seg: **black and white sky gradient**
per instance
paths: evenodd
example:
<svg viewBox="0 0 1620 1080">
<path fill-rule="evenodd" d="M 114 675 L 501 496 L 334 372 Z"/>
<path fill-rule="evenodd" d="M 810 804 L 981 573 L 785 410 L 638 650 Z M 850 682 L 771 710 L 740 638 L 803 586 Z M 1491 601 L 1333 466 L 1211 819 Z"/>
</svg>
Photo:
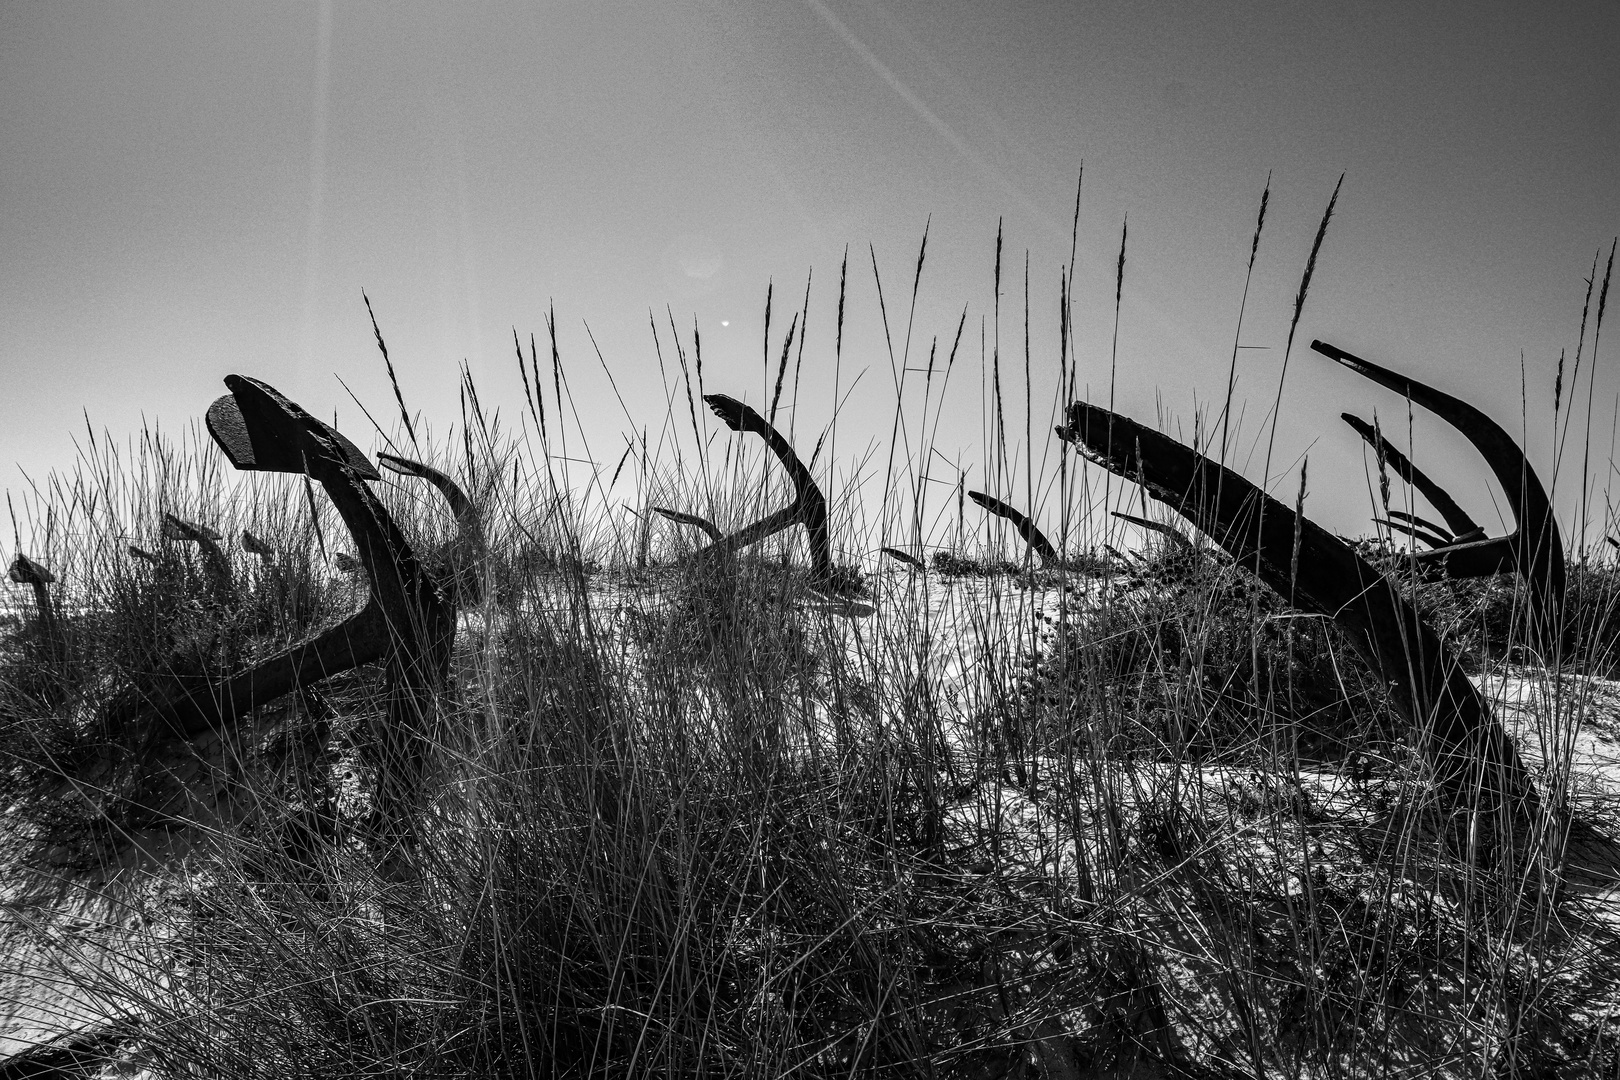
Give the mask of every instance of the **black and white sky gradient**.
<svg viewBox="0 0 1620 1080">
<path fill-rule="evenodd" d="M 1552 471 L 1552 384 L 1561 349 L 1573 360 L 1587 275 L 1620 228 L 1620 6 L 1613 3 L 971 3 L 958 0 L 689 0 L 447 4 L 395 2 L 143 3 L 8 0 L 0 16 L 0 488 L 71 467 L 85 421 L 122 439 L 153 419 L 173 431 L 199 417 L 232 371 L 263 378 L 372 449 L 375 439 L 334 373 L 381 418 L 392 401 L 360 292 L 370 295 L 408 399 L 442 438 L 457 419 L 458 364 L 466 361 L 488 406 L 516 425 L 521 397 L 511 333 L 545 335 L 544 312 L 555 303 L 563 356 L 594 456 L 613 465 L 629 427 L 584 330 L 588 323 L 634 419 L 656 432 L 666 413 L 647 313 L 702 327 L 707 386 L 758 402 L 766 395 L 761 336 L 766 282 L 775 281 L 774 349 L 814 272 L 796 432 L 819 432 L 832 416 L 834 307 L 840 257 L 851 251 L 843 384 L 867 370 L 839 421 L 840 459 L 886 442 L 896 401 L 867 244 L 876 250 L 898 349 L 918 242 L 932 217 L 911 349 L 913 363 L 967 311 L 969 331 L 946 404 L 938 446 L 985 484 L 978 325 L 989 316 L 997 220 L 1006 232 L 1001 339 L 1011 432 L 1023 437 L 1023 272 L 1028 251 L 1038 458 L 1056 382 L 1058 269 L 1068 261 L 1076 175 L 1084 162 L 1075 311 L 1081 381 L 1106 401 L 1120 224 L 1130 218 L 1116 396 L 1122 412 L 1191 435 L 1194 411 L 1222 397 L 1257 206 L 1269 172 L 1273 199 L 1243 326 L 1241 466 L 1258 480 L 1294 295 L 1319 217 L 1341 172 L 1346 176 L 1290 360 L 1271 481 L 1291 501 L 1300 456 L 1311 455 L 1310 515 L 1343 532 L 1370 531 L 1360 443 L 1337 413 L 1374 409 L 1405 437 L 1403 405 L 1308 351 L 1317 336 L 1461 394 L 1528 439 L 1534 464 Z M 1481 462 L 1434 419 L 1417 415 L 1417 457 L 1493 529 L 1500 518 Z M 1620 376 L 1614 311 L 1593 367 L 1589 328 L 1572 443 L 1585 428 L 1586 374 L 1594 370 L 1594 482 L 1601 507 Z M 1557 504 L 1569 519 L 1580 485 L 1566 463 Z"/>
</svg>

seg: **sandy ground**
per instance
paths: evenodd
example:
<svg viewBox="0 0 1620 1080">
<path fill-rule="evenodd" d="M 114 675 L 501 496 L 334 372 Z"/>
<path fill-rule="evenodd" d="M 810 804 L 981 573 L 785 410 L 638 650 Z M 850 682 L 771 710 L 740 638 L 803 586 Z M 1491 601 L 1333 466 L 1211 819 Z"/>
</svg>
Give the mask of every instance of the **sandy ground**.
<svg viewBox="0 0 1620 1080">
<path fill-rule="evenodd" d="M 296 709 L 265 710 L 257 725 L 227 742 L 211 736 L 166 750 L 160 812 L 151 827 L 110 836 L 96 834 L 92 797 L 99 777 L 94 764 L 61 783 L 55 795 L 64 818 L 77 827 L 53 832 L 25 819 L 13 806 L 0 815 L 0 1067 L 27 1055 L 39 1055 L 140 1022 L 125 999 L 86 991 L 88 985 L 166 986 L 164 942 L 184 925 L 186 887 L 201 865 L 212 828 L 251 810 L 236 797 L 245 745 L 266 746 L 299 722 Z M 959 751 L 970 746 L 992 672 L 1037 656 L 1055 624 L 1108 599 L 1130 603 L 1128 584 L 1091 582 L 1075 589 L 1023 587 L 1005 577 L 940 579 L 885 566 L 870 576 L 871 594 L 854 602 L 802 593 L 800 605 L 832 616 L 831 631 L 856 665 L 927 667 L 946 696 L 947 736 Z M 1620 683 L 1507 669 L 1476 680 L 1546 791 L 1562 789 L 1577 819 L 1620 821 Z M 1278 798 L 1306 798 L 1331 827 L 1316 852 L 1322 866 L 1361 866 L 1355 837 L 1390 828 L 1374 792 L 1336 771 L 1318 770 L 1280 778 L 1239 771 L 1166 766 L 1152 783 L 1182 786 L 1211 807 L 1260 805 Z M 1018 786 L 995 782 L 991 792 L 960 801 L 950 821 L 968 861 L 1036 880 L 1044 876 L 1074 879 L 1077 859 L 1096 862 L 1096 850 L 1060 849 L 1047 811 Z M 1580 983 L 1594 1017 L 1620 1008 L 1615 971 L 1620 971 L 1620 850 L 1604 839 L 1572 837 L 1566 935 L 1590 943 L 1562 976 Z M 1208 954 L 1188 913 L 1153 908 L 1163 883 L 1145 879 L 1131 884 L 1144 903 L 1136 917 L 1184 927 L 1186 964 L 1169 986 L 1203 987 L 1208 1030 L 1178 1033 L 1190 1052 L 1221 1037 L 1224 1002 L 1195 958 Z M 594 587 L 592 602 L 610 622 L 630 609 L 655 610 L 669 599 L 659 586 L 603 580 Z M 1288 861 L 1298 853 L 1265 848 L 1276 841 L 1228 814 L 1235 824 L 1211 841 Z M 353 764 L 336 759 L 327 766 L 340 797 L 356 797 Z M 463 616 L 458 648 L 467 649 L 493 630 L 475 613 Z M 1027 987 L 1041 987 L 1041 959 L 1033 949 Z"/>
</svg>

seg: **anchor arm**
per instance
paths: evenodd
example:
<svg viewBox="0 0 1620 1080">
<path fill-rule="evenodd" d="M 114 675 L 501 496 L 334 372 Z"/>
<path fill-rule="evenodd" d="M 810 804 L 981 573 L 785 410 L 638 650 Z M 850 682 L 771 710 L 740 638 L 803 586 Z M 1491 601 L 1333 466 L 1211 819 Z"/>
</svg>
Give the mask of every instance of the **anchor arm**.
<svg viewBox="0 0 1620 1080">
<path fill-rule="evenodd" d="M 718 542 L 723 539 L 724 535 L 720 529 L 707 519 L 700 516 L 662 507 L 652 506 L 651 510 L 679 524 L 683 524 L 695 527 L 701 531 L 712 541 Z"/>
<path fill-rule="evenodd" d="M 1189 549 L 1194 545 L 1184 534 L 1167 524 L 1119 511 L 1112 511 L 1112 516 L 1165 536 L 1173 542 L 1178 548 Z"/>
<path fill-rule="evenodd" d="M 1319 340 L 1311 342 L 1313 350 L 1426 408 L 1462 433 L 1478 450 L 1508 496 L 1517 528 L 1507 539 L 1516 571 L 1525 579 L 1531 591 L 1537 623 L 1535 630 L 1544 647 L 1550 647 L 1559 639 L 1567 570 L 1559 530 L 1545 489 L 1522 449 L 1503 428 L 1476 408 L 1458 398 Z"/>
<path fill-rule="evenodd" d="M 803 524 L 807 531 L 813 576 L 819 581 L 832 581 L 833 573 L 826 499 L 809 470 L 798 457 L 791 445 L 767 420 L 746 404 L 724 394 L 707 394 L 704 399 L 716 416 L 734 431 L 754 433 L 761 436 L 787 472 L 795 488 L 795 499 L 788 509 L 771 515 L 739 532 L 700 551 L 699 555 L 732 551 L 796 524 Z"/>
<path fill-rule="evenodd" d="M 448 555 L 448 567 L 442 566 L 445 592 L 457 601 L 464 600 L 476 603 L 482 595 L 482 582 L 478 567 L 485 553 L 485 541 L 481 516 L 471 500 L 457 483 L 443 472 L 419 462 L 388 453 L 379 453 L 378 458 L 383 466 L 396 473 L 423 478 L 437 488 L 448 504 L 457 522 L 458 536 Z"/>
<path fill-rule="evenodd" d="M 370 601 L 362 610 L 306 641 L 298 643 L 223 680 L 202 676 L 171 675 L 142 696 L 110 712 L 107 718 L 115 724 L 127 722 L 150 703 L 181 736 L 192 737 L 204 731 L 219 728 L 258 707 L 294 691 L 299 687 L 388 657 L 391 645 L 387 623 L 376 603 Z"/>
<path fill-rule="evenodd" d="M 468 538 L 480 537 L 482 533 L 480 515 L 471 500 L 454 480 L 444 473 L 428 465 L 393 454 L 378 453 L 378 461 L 385 467 L 396 473 L 416 476 L 426 480 L 438 489 L 450 507 L 459 527 Z"/>
<path fill-rule="evenodd" d="M 1387 528 L 1400 531 L 1425 544 L 1431 549 L 1438 549 L 1448 546 L 1449 541 L 1411 522 L 1395 519 L 1392 512 L 1391 519 L 1373 517 L 1374 522 Z"/>
<path fill-rule="evenodd" d="M 1442 545 L 1456 542 L 1457 537 L 1445 528 L 1420 516 L 1406 512 L 1392 509 L 1388 512 L 1390 518 L 1406 522 L 1425 530 L 1439 540 Z"/>
<path fill-rule="evenodd" d="M 926 567 L 922 560 L 911 554 L 897 548 L 885 546 L 880 549 L 881 553 L 917 570 L 924 571 Z"/>
<path fill-rule="evenodd" d="M 987 511 L 1006 520 L 1019 530 L 1021 537 L 1040 557 L 1044 562 L 1054 562 L 1058 559 L 1055 549 L 1037 526 L 1028 517 L 1006 502 L 978 491 L 968 491 L 968 497 Z"/>
<path fill-rule="evenodd" d="M 216 597 L 229 598 L 234 591 L 230 562 L 219 544 L 220 534 L 210 528 L 184 520 L 167 511 L 163 516 L 163 535 L 170 539 L 182 539 L 196 543 L 203 556 Z"/>
<path fill-rule="evenodd" d="M 1330 533 L 1264 493 L 1240 475 L 1142 425 L 1097 406 L 1078 401 L 1070 406 L 1067 425 L 1057 433 L 1110 471 L 1143 484 L 1151 496 L 1176 510 L 1227 550 L 1240 565 L 1252 567 L 1265 584 L 1304 610 L 1329 615 L 1345 630 L 1353 646 L 1391 686 L 1394 701 L 1416 731 L 1439 781 L 1457 796 L 1482 787 L 1525 806 L 1535 803 L 1534 789 L 1514 747 L 1453 655 L 1395 586 Z"/>
<path fill-rule="evenodd" d="M 1483 531 L 1460 506 L 1449 493 L 1415 465 L 1371 424 L 1351 413 L 1341 413 L 1341 419 L 1355 430 L 1376 453 L 1381 448 L 1385 460 L 1403 480 L 1414 487 L 1431 503 L 1444 519 L 1453 534 L 1465 536 L 1475 534 L 1483 535 Z"/>
</svg>

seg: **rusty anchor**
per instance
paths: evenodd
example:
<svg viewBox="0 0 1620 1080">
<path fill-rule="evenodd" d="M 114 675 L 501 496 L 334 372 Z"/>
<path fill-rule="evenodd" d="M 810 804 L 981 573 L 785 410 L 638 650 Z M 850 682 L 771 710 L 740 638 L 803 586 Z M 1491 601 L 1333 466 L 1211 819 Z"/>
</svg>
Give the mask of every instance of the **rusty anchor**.
<svg viewBox="0 0 1620 1080">
<path fill-rule="evenodd" d="M 1516 527 L 1508 536 L 1484 538 L 1484 530 L 1472 522 L 1446 493 L 1416 469 L 1387 442 L 1381 451 L 1439 510 L 1453 532 L 1453 542 L 1411 556 L 1418 569 L 1458 577 L 1481 577 L 1513 572 L 1525 581 L 1531 596 L 1532 638 L 1550 654 L 1556 647 L 1562 632 L 1562 612 L 1567 573 L 1560 532 L 1546 490 L 1522 449 L 1502 427 L 1478 409 L 1447 393 L 1318 340 L 1312 342 L 1313 350 L 1430 410 L 1464 435 L 1480 453 L 1507 494 Z M 1351 425 L 1367 437 L 1360 423 Z"/>
<path fill-rule="evenodd" d="M 1242 566 L 1253 568 L 1262 582 L 1301 609 L 1331 617 L 1345 631 L 1355 649 L 1391 687 L 1393 700 L 1419 737 L 1419 745 L 1442 788 L 1461 798 L 1483 797 L 1482 803 L 1527 812 L 1537 801 L 1533 785 L 1513 745 L 1452 653 L 1392 583 L 1334 535 L 1269 496 L 1238 474 L 1151 429 L 1097 406 L 1075 401 L 1057 434 L 1108 470 L 1143 485 L 1151 497 L 1171 507 L 1212 538 Z M 1293 573 L 1296 536 L 1298 541 L 1297 578 Z"/>
</svg>

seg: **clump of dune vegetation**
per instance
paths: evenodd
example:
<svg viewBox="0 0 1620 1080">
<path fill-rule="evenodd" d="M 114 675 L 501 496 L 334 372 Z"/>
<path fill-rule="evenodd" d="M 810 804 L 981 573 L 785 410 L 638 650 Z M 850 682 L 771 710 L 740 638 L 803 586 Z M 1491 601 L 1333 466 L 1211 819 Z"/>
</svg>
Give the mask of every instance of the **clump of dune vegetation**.
<svg viewBox="0 0 1620 1080">
<path fill-rule="evenodd" d="M 798 414 L 798 449 L 828 492 L 834 575 L 809 568 L 797 527 L 720 558 L 701 531 L 652 511 L 672 507 L 729 532 L 779 509 L 793 497 L 757 441 L 700 428 L 701 354 L 670 327 L 667 429 L 689 424 L 695 451 L 663 460 L 637 435 L 607 483 L 559 473 L 564 357 L 518 348 L 527 412 L 503 428 L 466 378 L 463 427 L 440 449 L 402 412 L 386 446 L 459 478 L 484 529 L 473 551 L 437 493 L 406 476 L 373 485 L 412 546 L 460 597 L 450 671 L 417 731 L 410 798 L 378 805 L 378 729 L 397 709 L 385 664 L 362 664 L 260 704 L 233 723 L 185 737 L 140 707 L 161 675 L 228 675 L 340 621 L 366 601 L 349 533 L 303 476 L 236 475 L 202 430 L 88 442 L 76 469 L 31 492 L 14 515 L 19 545 L 55 575 L 41 611 L 22 588 L 0 652 L 0 785 L 9 885 L 5 994 L 71 1002 L 61 1034 L 14 1058 L 64 1075 L 305 1076 L 1577 1076 L 1620 1069 L 1619 792 L 1598 751 L 1620 736 L 1620 694 L 1613 685 L 1620 572 L 1588 551 L 1572 552 L 1561 653 L 1536 653 L 1520 578 L 1421 578 L 1387 535 L 1363 546 L 1465 665 L 1518 745 L 1540 795 L 1533 818 L 1511 839 L 1441 789 L 1390 688 L 1332 619 L 1305 613 L 1172 513 L 1149 510 L 1185 540 L 1150 531 L 1129 544 L 1098 506 L 1103 475 L 1065 444 L 1039 487 L 1057 545 L 1046 561 L 994 531 L 958 491 L 931 507 L 914 483 L 870 520 Z M 211 575 L 204 546 L 165 526 L 165 513 L 217 532 L 229 575 Z M 999 366 L 986 405 L 1002 468 L 1008 462 Z M 957 357 L 938 350 L 921 431 Z M 796 406 L 788 330 L 773 390 Z M 636 492 L 626 507 L 606 500 L 622 472 Z M 915 563 L 877 554 L 899 543 Z"/>
</svg>

